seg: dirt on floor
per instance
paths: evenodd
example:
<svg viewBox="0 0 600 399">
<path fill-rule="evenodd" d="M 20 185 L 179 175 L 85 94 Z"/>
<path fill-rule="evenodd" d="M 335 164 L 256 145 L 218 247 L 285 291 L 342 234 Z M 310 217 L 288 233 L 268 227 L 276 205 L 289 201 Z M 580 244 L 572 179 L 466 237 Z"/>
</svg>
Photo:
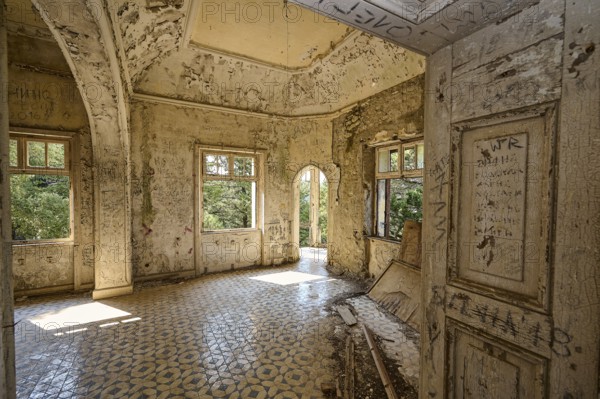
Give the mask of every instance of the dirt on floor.
<svg viewBox="0 0 600 399">
<path fill-rule="evenodd" d="M 341 318 L 337 317 L 333 336 L 329 337 L 335 349 L 334 359 L 337 363 L 340 374 L 336 382 L 339 389 L 335 392 L 326 393 L 327 398 L 346 398 L 344 389 L 347 377 L 346 372 L 347 337 L 351 336 L 354 343 L 354 399 L 383 399 L 388 397 L 383 383 L 360 324 L 355 325 L 351 327 L 345 324 Z M 418 399 L 418 392 L 401 374 L 395 361 L 389 358 L 382 348 L 381 338 L 374 334 L 376 343 L 397 396 L 403 399 Z M 364 292 L 358 292 L 336 298 L 330 302 L 327 310 L 331 312 L 332 317 L 336 317 L 335 305 L 345 304 L 345 300 L 351 297 L 364 294 Z"/>
</svg>

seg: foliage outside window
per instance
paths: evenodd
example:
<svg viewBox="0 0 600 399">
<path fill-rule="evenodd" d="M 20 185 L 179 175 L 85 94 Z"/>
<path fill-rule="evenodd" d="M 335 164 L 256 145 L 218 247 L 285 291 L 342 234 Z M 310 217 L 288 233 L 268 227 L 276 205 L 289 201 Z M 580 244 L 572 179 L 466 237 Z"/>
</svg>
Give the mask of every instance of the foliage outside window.
<svg viewBox="0 0 600 399">
<path fill-rule="evenodd" d="M 202 200 L 201 205 L 202 209 L 203 231 L 256 228 L 256 224 L 257 192 L 257 158 L 254 154 L 207 150 L 202 153 Z"/>
<path fill-rule="evenodd" d="M 71 235 L 71 174 L 69 162 L 69 141 L 45 137 L 37 137 L 12 134 L 10 139 L 9 160 L 11 199 L 12 233 L 12 239 L 21 241 L 32 240 L 54 240 L 69 239 Z"/>
<path fill-rule="evenodd" d="M 401 240 L 405 220 L 411 220 L 422 221 L 423 172 L 424 166 L 424 146 L 422 141 L 403 143 L 377 148 L 376 183 L 376 236 L 393 240 Z"/>
</svg>

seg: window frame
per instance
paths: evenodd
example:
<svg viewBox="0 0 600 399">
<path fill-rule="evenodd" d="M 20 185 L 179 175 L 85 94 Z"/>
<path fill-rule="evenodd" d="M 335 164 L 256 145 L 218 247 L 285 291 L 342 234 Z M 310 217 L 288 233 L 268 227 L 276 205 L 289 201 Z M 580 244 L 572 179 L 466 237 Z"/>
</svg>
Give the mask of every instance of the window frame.
<svg viewBox="0 0 600 399">
<path fill-rule="evenodd" d="M 11 243 L 15 245 L 36 245 L 70 243 L 75 242 L 76 210 L 75 196 L 76 178 L 73 168 L 72 158 L 74 153 L 75 137 L 75 133 L 43 131 L 35 129 L 21 129 L 11 128 L 9 131 L 9 147 L 11 140 L 17 140 L 17 166 L 11 166 L 9 157 L 8 168 L 9 180 L 11 175 L 54 175 L 69 176 L 69 237 L 50 239 L 35 239 L 15 240 L 11 238 Z M 27 160 L 28 142 L 41 142 L 45 143 L 45 156 L 46 166 L 42 167 L 27 166 Z M 64 144 L 65 148 L 64 167 L 60 168 L 48 167 L 48 143 Z"/>
<path fill-rule="evenodd" d="M 384 143 L 375 147 L 375 180 L 373 200 L 373 238 L 385 240 L 397 243 L 402 242 L 390 236 L 390 212 L 391 202 L 390 198 L 391 184 L 391 180 L 397 179 L 424 178 L 425 163 L 423 151 L 423 168 L 418 168 L 418 145 L 424 145 L 424 139 L 420 137 L 412 140 L 404 140 Z M 398 151 L 398 170 L 392 171 L 380 172 L 380 165 L 381 159 L 379 153 L 386 152 L 390 153 L 395 150 Z M 379 235 L 379 181 L 385 181 L 385 207 L 384 236 Z M 404 149 L 415 147 L 415 169 L 405 170 L 404 159 Z M 391 157 L 388 157 L 389 162 L 391 163 Z"/>
<path fill-rule="evenodd" d="M 196 205 L 198 230 L 200 234 L 220 234 L 234 232 L 252 232 L 261 230 L 262 226 L 263 204 L 263 167 L 264 151 L 260 150 L 240 148 L 203 145 L 197 146 L 197 153 L 196 157 L 199 174 L 197 180 L 197 188 L 195 191 L 197 196 Z M 212 230 L 204 228 L 204 200 L 203 191 L 205 181 L 247 181 L 255 183 L 255 197 L 253 213 L 254 217 L 253 223 L 255 227 Z M 228 157 L 228 175 L 208 174 L 207 170 L 205 155 L 224 155 Z M 234 157 L 254 158 L 254 172 L 253 176 L 235 176 L 234 163 Z"/>
</svg>

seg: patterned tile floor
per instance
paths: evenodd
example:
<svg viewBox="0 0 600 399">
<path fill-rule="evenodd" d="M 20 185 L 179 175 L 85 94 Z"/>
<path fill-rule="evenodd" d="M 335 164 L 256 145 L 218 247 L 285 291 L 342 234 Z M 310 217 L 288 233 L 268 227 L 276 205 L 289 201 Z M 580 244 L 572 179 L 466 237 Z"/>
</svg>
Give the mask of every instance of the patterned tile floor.
<svg viewBox="0 0 600 399">
<path fill-rule="evenodd" d="M 321 398 L 321 382 L 334 382 L 340 367 L 333 359 L 332 331 L 340 322 L 339 317 L 329 312 L 326 305 L 334 297 L 360 290 L 355 282 L 329 277 L 323 265 L 322 256 L 311 256 L 296 264 L 274 269 L 263 269 L 214 275 L 174 284 L 140 287 L 133 295 L 95 302 L 83 295 L 58 296 L 25 300 L 16 303 L 15 316 L 19 322 L 15 331 L 17 360 L 18 398 L 24 398 Z"/>
</svg>

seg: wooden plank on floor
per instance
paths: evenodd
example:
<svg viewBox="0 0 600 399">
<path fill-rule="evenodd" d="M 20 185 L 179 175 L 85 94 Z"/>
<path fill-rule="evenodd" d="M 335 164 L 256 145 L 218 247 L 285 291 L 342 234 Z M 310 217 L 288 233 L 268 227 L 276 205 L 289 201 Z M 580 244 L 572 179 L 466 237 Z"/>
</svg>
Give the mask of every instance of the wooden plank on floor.
<svg viewBox="0 0 600 399">
<path fill-rule="evenodd" d="M 344 399 L 354 399 L 355 368 L 354 359 L 354 342 L 351 335 L 347 337 L 346 346 L 346 372 L 344 395 Z"/>
<path fill-rule="evenodd" d="M 363 325 L 363 331 L 376 366 L 378 370 L 387 395 L 388 399 L 398 399 L 398 398 L 388 373 L 375 342 L 374 338 L 369 328 Z"/>
<path fill-rule="evenodd" d="M 344 305 L 339 305 L 338 307 L 337 305 L 337 310 L 340 315 L 348 326 L 352 326 L 358 323 L 356 319 L 348 307 Z"/>
</svg>

